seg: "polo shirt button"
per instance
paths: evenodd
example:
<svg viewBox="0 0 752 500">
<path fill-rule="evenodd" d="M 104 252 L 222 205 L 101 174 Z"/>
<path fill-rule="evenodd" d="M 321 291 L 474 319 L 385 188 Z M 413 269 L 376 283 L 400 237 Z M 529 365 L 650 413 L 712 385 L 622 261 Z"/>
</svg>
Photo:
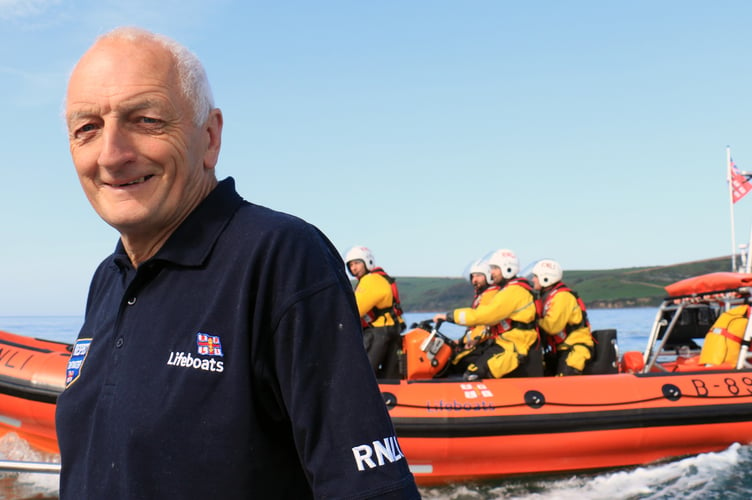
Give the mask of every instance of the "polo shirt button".
<svg viewBox="0 0 752 500">
<path fill-rule="evenodd" d="M 118 348 L 122 348 L 124 344 L 124 340 L 123 337 L 119 337 L 116 341 L 116 347 Z"/>
<path fill-rule="evenodd" d="M 134 305 L 136 302 L 136 296 L 129 298 L 127 302 L 128 305 Z"/>
</svg>

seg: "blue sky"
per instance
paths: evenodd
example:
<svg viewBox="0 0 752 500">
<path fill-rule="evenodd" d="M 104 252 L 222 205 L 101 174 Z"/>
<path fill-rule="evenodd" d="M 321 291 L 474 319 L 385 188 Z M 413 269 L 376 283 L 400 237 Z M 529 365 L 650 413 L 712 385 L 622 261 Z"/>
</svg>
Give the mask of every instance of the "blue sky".
<svg viewBox="0 0 752 500">
<path fill-rule="evenodd" d="M 0 315 L 81 314 L 92 270 L 114 247 L 118 235 L 95 215 L 82 194 L 69 155 L 60 109 L 69 71 L 97 35 L 119 25 L 137 25 L 171 36 L 189 46 L 205 63 L 225 124 L 218 176 L 235 176 L 241 195 L 254 202 L 295 214 L 320 227 L 343 253 L 355 243 L 371 247 L 378 263 L 395 276 L 459 276 L 469 262 L 496 248 L 512 248 L 524 264 L 543 257 L 557 258 L 566 269 L 597 269 L 670 264 L 731 254 L 730 211 L 725 176 L 725 149 L 728 144 L 739 168 L 752 171 L 750 1 L 445 1 L 439 0 L 327 1 L 22 1 L 0 0 L 0 94 L 2 138 Z M 752 195 L 735 204 L 737 243 L 745 243 L 752 227 Z"/>
</svg>

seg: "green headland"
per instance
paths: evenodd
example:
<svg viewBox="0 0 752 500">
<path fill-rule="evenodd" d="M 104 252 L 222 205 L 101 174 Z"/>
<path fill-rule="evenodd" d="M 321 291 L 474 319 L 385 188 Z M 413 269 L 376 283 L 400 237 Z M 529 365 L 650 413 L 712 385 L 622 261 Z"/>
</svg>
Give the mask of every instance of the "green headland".
<svg viewBox="0 0 752 500">
<path fill-rule="evenodd" d="M 657 306 L 666 295 L 664 286 L 680 280 L 701 274 L 730 270 L 731 256 L 726 256 L 699 261 L 663 266 L 600 270 L 565 270 L 564 282 L 581 296 L 589 308 L 616 308 Z M 454 308 L 469 306 L 473 296 L 473 291 L 469 281 L 460 278 L 440 277 L 396 277 L 404 310 L 410 312 L 443 311 Z"/>
</svg>

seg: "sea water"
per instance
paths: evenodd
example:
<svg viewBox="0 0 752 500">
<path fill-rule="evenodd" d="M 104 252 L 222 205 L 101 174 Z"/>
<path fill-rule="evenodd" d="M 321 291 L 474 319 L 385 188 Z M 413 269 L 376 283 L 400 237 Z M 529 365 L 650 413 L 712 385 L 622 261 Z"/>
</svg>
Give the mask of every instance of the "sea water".
<svg viewBox="0 0 752 500">
<path fill-rule="evenodd" d="M 470 500 L 493 499 L 518 500 L 662 500 L 674 499 L 711 500 L 746 500 L 752 497 L 752 446 L 735 444 L 724 451 L 699 455 L 645 466 L 615 469 L 598 473 L 516 478 L 483 483 L 465 483 L 436 487 L 424 487 L 420 489 L 423 498 L 433 500 Z M 620 352 L 643 349 L 656 313 L 656 308 L 610 309 L 588 311 L 594 329 L 617 329 Z M 29 336 L 69 342 L 74 340 L 83 320 L 75 316 L 33 317 L 0 317 L 0 329 Z M 0 500 L 57 499 L 57 475 L 30 473 L 0 473 Z M 0 440 L 0 459 L 35 461 L 56 461 L 60 458 L 35 452 L 25 441 L 10 433 Z M 455 339 L 462 334 L 462 328 L 445 323 L 440 331 Z M 408 313 L 406 317 L 408 325 L 431 318 L 432 313 Z"/>
</svg>

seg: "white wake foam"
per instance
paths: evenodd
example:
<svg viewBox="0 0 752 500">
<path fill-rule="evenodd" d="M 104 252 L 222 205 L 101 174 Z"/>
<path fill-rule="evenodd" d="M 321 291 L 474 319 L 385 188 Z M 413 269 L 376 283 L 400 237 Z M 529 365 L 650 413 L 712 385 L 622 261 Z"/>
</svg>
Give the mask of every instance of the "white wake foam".
<svg viewBox="0 0 752 500">
<path fill-rule="evenodd" d="M 0 498 L 8 499 L 25 498 L 33 497 L 38 498 L 57 497 L 59 485 L 59 478 L 58 474 L 42 473 L 10 472 L 0 472 Z M 41 452 L 33 449 L 28 442 L 21 438 L 17 434 L 10 432 L 0 438 L 0 459 L 5 460 L 52 463 L 59 463 L 59 455 Z"/>
<path fill-rule="evenodd" d="M 425 500 L 473 500 L 478 499 L 503 500 L 652 500 L 683 499 L 688 500 L 731 499 L 748 500 L 750 492 L 736 492 L 734 486 L 745 480 L 740 475 L 740 470 L 745 471 L 747 467 L 738 467 L 740 461 L 748 464 L 752 456 L 752 447 L 734 444 L 722 452 L 701 454 L 674 461 L 612 472 L 576 475 L 564 478 L 537 479 L 533 478 L 505 480 L 494 485 L 456 485 L 444 488 L 422 488 L 421 492 Z M 747 475 L 752 479 L 752 471 Z"/>
</svg>

